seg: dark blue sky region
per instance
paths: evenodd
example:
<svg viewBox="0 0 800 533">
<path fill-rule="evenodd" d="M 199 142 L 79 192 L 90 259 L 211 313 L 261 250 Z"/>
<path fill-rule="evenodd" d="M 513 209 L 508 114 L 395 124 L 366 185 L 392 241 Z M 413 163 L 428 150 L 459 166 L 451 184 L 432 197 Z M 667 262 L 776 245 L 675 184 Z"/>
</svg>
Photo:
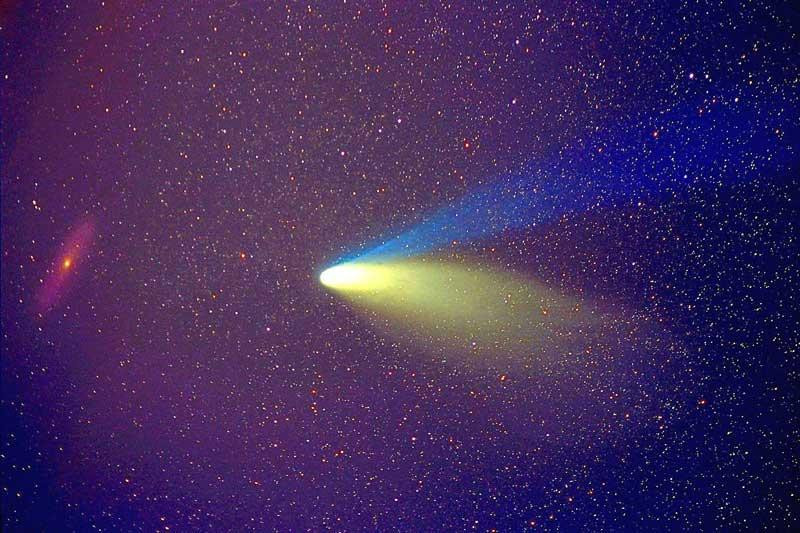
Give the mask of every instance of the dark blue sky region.
<svg viewBox="0 0 800 533">
<path fill-rule="evenodd" d="M 426 2 L 20 2 L 0 6 L 0 201 L 1 213 L 0 516 L 3 531 L 685 531 L 798 530 L 799 384 L 798 275 L 798 13 L 791 2 Z M 414 342 L 392 332 L 406 324 L 357 307 L 318 281 L 320 270 L 343 258 L 402 256 L 436 254 L 456 271 L 468 267 L 503 273 L 557 295 L 563 310 L 533 305 L 531 322 L 560 322 L 541 337 L 501 354 L 528 315 L 507 294 L 487 306 L 519 324 L 498 324 L 489 360 L 472 348 L 469 331 L 437 336 L 435 317 Z M 451 304 L 436 286 L 438 309 Z"/>
</svg>

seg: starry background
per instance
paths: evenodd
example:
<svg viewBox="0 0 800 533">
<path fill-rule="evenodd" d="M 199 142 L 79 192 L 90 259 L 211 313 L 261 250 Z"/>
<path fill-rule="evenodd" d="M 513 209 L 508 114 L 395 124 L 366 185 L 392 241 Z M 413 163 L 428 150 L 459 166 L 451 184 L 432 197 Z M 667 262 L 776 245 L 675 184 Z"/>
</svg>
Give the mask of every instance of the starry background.
<svg viewBox="0 0 800 533">
<path fill-rule="evenodd" d="M 471 246 L 470 253 L 572 294 L 624 308 L 624 318 L 609 326 L 617 342 L 588 336 L 580 353 L 554 351 L 544 363 L 520 361 L 507 365 L 433 353 L 391 336 L 318 284 L 319 267 L 392 228 L 403 227 L 537 158 L 555 158 L 563 147 L 623 123 L 646 142 L 657 142 L 657 124 L 628 118 L 742 86 L 759 101 L 798 102 L 797 11 L 787 3 L 755 2 L 578 2 L 425 4 L 337 2 L 275 4 L 236 0 L 215 3 L 9 2 L 0 7 L 0 170 L 2 174 L 2 522 L 4 531 L 77 530 L 561 530 L 798 528 L 798 403 L 798 166 L 739 179 L 742 168 L 720 168 L 700 186 L 672 193 L 662 201 L 572 214 L 534 229 L 511 231 Z M 34 303 L 49 279 L 59 290 L 57 303 L 43 310 Z M 91 237 L 67 268 L 70 243 L 89 226 Z M 774 144 L 796 148 L 799 140 L 775 131 Z M 787 111 L 777 105 L 755 120 L 769 122 Z"/>
</svg>

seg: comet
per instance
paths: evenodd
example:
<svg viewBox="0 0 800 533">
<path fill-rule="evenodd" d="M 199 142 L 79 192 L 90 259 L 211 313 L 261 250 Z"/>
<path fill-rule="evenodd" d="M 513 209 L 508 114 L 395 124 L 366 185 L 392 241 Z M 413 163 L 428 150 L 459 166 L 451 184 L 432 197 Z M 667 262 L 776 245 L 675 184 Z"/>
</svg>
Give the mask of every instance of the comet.
<svg viewBox="0 0 800 533">
<path fill-rule="evenodd" d="M 662 201 L 694 186 L 710 186 L 722 179 L 732 182 L 753 179 L 770 172 L 782 172 L 796 165 L 798 158 L 795 140 L 800 131 L 796 118 L 797 102 L 784 102 L 787 112 L 780 115 L 766 113 L 764 107 L 777 105 L 751 95 L 745 86 L 706 92 L 697 99 L 665 109 L 645 111 L 623 123 L 575 141 L 554 154 L 536 159 L 517 172 L 489 178 L 486 184 L 401 231 L 393 231 L 374 241 L 363 243 L 356 251 L 341 257 L 320 274 L 320 283 L 358 308 L 382 316 L 394 331 L 404 330 L 427 343 L 466 350 L 529 351 L 538 347 L 563 348 L 574 338 L 590 338 L 600 312 L 585 304 L 531 280 L 493 266 L 434 259 L 475 243 L 480 244 L 508 232 L 553 223 L 565 215 Z"/>
</svg>

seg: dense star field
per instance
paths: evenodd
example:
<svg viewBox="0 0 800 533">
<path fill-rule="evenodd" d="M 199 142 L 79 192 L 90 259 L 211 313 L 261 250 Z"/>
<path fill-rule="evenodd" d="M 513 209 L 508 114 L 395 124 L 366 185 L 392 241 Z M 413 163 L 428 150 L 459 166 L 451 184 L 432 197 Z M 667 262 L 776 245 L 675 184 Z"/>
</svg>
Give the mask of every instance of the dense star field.
<svg viewBox="0 0 800 533">
<path fill-rule="evenodd" d="M 398 531 L 556 531 L 800 529 L 800 364 L 798 221 L 800 196 L 800 13 L 788 2 L 454 2 L 447 4 L 384 2 L 21 2 L 0 6 L 0 170 L 2 181 L 2 386 L 0 393 L 2 531 Z M 389 262 L 351 268 L 358 258 Z"/>
</svg>

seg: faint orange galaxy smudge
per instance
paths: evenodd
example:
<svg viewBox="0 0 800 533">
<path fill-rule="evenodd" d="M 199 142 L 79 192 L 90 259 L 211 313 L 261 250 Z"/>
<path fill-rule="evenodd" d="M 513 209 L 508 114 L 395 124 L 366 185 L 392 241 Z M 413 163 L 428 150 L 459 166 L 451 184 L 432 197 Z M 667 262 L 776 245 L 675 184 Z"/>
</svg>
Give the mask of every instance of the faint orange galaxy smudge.
<svg viewBox="0 0 800 533">
<path fill-rule="evenodd" d="M 41 314 L 45 313 L 57 307 L 64 295 L 69 290 L 76 267 L 86 255 L 94 237 L 94 221 L 90 219 L 83 221 L 69 233 L 58 254 L 58 258 L 47 271 L 36 293 L 34 300 L 34 311 Z"/>
</svg>

